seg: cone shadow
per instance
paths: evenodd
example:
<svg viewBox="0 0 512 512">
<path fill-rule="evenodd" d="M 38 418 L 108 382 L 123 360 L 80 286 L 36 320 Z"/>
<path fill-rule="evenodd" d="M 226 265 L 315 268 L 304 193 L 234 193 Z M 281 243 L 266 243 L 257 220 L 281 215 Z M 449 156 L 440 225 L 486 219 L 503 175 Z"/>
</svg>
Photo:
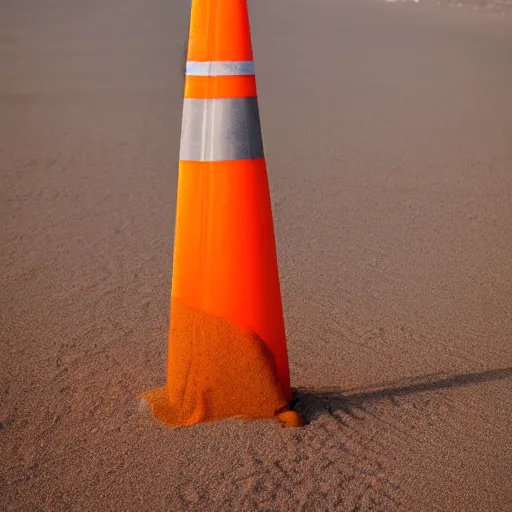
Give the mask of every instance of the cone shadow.
<svg viewBox="0 0 512 512">
<path fill-rule="evenodd" d="M 320 388 L 316 389 L 302 388 L 293 389 L 293 408 L 303 415 L 306 423 L 310 423 L 324 414 L 332 414 L 338 410 L 356 416 L 356 410 L 364 408 L 365 404 L 388 398 L 453 388 L 466 387 L 481 383 L 501 380 L 512 377 L 512 366 L 483 372 L 476 372 L 453 375 L 440 378 L 435 378 L 431 375 L 416 377 L 403 380 L 393 385 L 386 384 L 374 386 L 373 390 L 351 391 L 333 388 Z"/>
</svg>

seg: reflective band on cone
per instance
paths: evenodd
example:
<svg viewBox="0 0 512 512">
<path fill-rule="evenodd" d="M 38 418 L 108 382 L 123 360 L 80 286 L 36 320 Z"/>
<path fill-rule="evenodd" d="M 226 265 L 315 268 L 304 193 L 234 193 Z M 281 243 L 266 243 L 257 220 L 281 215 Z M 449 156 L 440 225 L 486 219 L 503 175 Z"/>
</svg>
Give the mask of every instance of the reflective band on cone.
<svg viewBox="0 0 512 512">
<path fill-rule="evenodd" d="M 191 76 L 235 76 L 254 75 L 254 61 L 206 61 L 202 62 L 194 61 L 187 61 L 186 68 L 186 75 Z"/>
<path fill-rule="evenodd" d="M 199 99 L 184 99 L 180 160 L 184 160 L 208 162 L 235 160 L 244 160 L 264 157 L 257 98 L 247 98 Z"/>
</svg>

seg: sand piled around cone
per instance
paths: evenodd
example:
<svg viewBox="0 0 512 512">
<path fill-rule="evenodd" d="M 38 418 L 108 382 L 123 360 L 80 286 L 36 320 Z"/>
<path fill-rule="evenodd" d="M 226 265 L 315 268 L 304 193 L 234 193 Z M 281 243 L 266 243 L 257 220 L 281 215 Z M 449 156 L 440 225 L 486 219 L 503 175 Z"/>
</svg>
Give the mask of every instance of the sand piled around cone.
<svg viewBox="0 0 512 512">
<path fill-rule="evenodd" d="M 177 300 L 173 300 L 171 306 L 171 316 L 167 386 L 148 392 L 142 397 L 150 402 L 155 417 L 166 424 L 180 426 L 232 417 L 251 419 L 271 418 L 287 410 L 288 406 L 277 377 L 273 355 L 262 340 L 255 334 L 239 328 L 227 321 L 187 307 Z"/>
</svg>

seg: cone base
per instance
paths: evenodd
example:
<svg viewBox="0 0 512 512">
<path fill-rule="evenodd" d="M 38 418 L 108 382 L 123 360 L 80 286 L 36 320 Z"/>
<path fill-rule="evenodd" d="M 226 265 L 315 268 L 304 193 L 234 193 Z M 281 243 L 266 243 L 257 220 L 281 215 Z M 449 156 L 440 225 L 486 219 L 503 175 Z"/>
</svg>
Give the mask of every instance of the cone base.
<svg viewBox="0 0 512 512">
<path fill-rule="evenodd" d="M 154 417 L 163 423 L 173 426 L 185 426 L 236 417 L 244 420 L 275 419 L 288 426 L 298 426 L 302 423 L 299 415 L 290 410 L 278 378 L 273 355 L 264 342 L 253 332 L 243 329 L 224 319 L 185 306 L 181 301 L 173 299 L 171 306 L 171 321 L 167 385 L 144 394 L 142 398 L 150 403 Z"/>
<path fill-rule="evenodd" d="M 295 411 L 288 410 L 271 416 L 243 415 L 212 419 L 190 418 L 184 422 L 179 421 L 179 411 L 171 406 L 169 402 L 167 385 L 150 391 L 139 397 L 150 405 L 152 414 L 155 419 L 166 426 L 173 427 L 183 427 L 201 423 L 210 423 L 224 419 L 237 419 L 243 421 L 266 420 L 274 420 L 280 423 L 284 427 L 300 427 L 304 425 L 304 421 L 301 415 Z"/>
<path fill-rule="evenodd" d="M 302 416 L 296 411 L 288 410 L 278 414 L 277 418 L 283 426 L 290 427 L 300 427 L 304 425 L 304 420 Z"/>
</svg>

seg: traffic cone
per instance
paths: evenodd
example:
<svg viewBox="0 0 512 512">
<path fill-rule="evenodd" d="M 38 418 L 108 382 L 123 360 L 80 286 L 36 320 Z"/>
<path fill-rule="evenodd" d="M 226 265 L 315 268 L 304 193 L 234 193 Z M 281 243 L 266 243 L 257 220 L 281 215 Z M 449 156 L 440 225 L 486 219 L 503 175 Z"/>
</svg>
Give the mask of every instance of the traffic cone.
<svg viewBox="0 0 512 512">
<path fill-rule="evenodd" d="M 249 419 L 278 418 L 286 425 L 300 425 L 300 416 L 289 409 L 291 393 L 288 361 L 269 188 L 260 124 L 247 0 L 192 0 L 185 84 L 178 184 L 169 340 L 167 386 L 142 395 L 150 403 L 155 417 L 167 424 L 181 426 L 233 417 Z"/>
</svg>

